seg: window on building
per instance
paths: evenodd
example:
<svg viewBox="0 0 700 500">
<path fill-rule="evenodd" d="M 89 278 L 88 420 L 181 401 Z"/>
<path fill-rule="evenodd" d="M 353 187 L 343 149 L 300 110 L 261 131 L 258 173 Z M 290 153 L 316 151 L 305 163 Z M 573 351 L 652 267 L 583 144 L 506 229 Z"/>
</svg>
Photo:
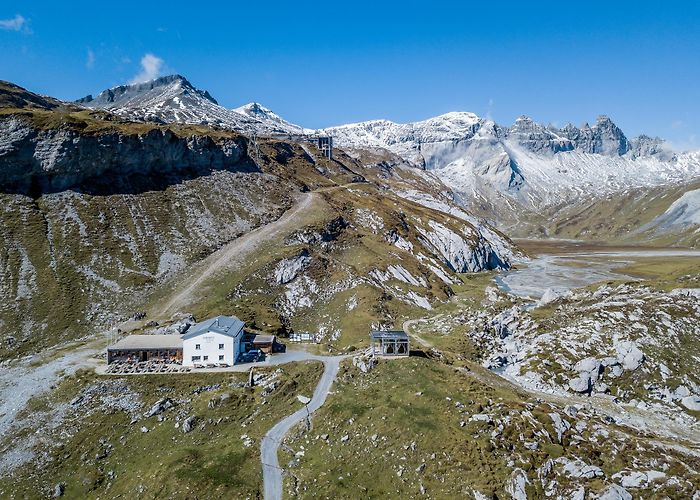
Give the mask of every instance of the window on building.
<svg viewBox="0 0 700 500">
<path fill-rule="evenodd" d="M 219 344 L 219 349 L 222 350 L 224 349 L 224 344 Z"/>
<path fill-rule="evenodd" d="M 196 344 L 195 346 L 195 350 L 201 350 L 201 344 Z"/>
<path fill-rule="evenodd" d="M 219 355 L 218 358 L 219 361 L 223 361 L 224 359 L 224 355 Z"/>
<path fill-rule="evenodd" d="M 200 361 L 201 357 L 199 356 L 192 356 L 191 358 L 192 362 Z"/>
<path fill-rule="evenodd" d="M 203 360 L 206 361 L 208 360 L 208 356 L 204 355 L 206 356 L 203 356 Z"/>
</svg>

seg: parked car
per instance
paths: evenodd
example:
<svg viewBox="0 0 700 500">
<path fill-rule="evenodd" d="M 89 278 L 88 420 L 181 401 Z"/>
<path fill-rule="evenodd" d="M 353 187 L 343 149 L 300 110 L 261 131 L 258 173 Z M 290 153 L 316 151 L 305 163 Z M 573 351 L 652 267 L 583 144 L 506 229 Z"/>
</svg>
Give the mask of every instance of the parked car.
<svg viewBox="0 0 700 500">
<path fill-rule="evenodd" d="M 254 349 L 242 354 L 241 354 L 240 358 L 242 362 L 247 363 L 261 361 L 259 360 L 264 359 L 264 354 L 260 350 Z"/>
</svg>

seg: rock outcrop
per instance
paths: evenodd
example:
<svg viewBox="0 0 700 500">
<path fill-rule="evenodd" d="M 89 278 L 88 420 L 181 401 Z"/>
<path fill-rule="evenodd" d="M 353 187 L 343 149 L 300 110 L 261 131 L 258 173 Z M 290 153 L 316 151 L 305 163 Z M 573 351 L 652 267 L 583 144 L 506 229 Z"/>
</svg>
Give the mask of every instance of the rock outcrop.
<svg viewBox="0 0 700 500">
<path fill-rule="evenodd" d="M 89 192 L 94 190 L 102 193 L 138 191 L 140 186 L 178 182 L 217 170 L 226 170 L 252 172 L 258 169 L 247 156 L 247 140 L 241 136 L 215 137 L 207 135 L 180 136 L 168 128 L 153 127 L 143 131 L 139 129 L 106 130 L 96 133 L 88 133 L 64 127 L 44 129 L 34 125 L 28 119 L 13 115 L 0 119 L 0 191 L 39 195 L 44 193 L 75 189 Z"/>
</svg>

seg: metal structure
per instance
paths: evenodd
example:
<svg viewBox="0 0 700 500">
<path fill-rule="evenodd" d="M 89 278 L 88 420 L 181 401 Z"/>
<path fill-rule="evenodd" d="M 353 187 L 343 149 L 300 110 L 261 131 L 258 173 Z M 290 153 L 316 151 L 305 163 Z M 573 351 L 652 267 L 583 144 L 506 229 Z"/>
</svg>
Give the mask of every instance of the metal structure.
<svg viewBox="0 0 700 500">
<path fill-rule="evenodd" d="M 318 148 L 325 157 L 332 160 L 333 148 L 333 138 L 330 136 L 319 136 L 317 142 Z"/>
<path fill-rule="evenodd" d="M 333 136 L 322 136 L 310 134 L 297 134 L 289 133 L 287 134 L 272 134 L 266 137 L 274 139 L 304 143 L 310 143 L 316 145 L 318 149 L 327 159 L 331 160 L 333 157 Z M 253 136 L 254 142 L 254 146 L 256 149 L 258 155 L 259 151 L 257 143 L 257 137 Z"/>
<path fill-rule="evenodd" d="M 373 356 L 400 357 L 407 357 L 410 353 L 409 336 L 403 331 L 372 331 L 370 334 L 370 351 Z"/>
</svg>

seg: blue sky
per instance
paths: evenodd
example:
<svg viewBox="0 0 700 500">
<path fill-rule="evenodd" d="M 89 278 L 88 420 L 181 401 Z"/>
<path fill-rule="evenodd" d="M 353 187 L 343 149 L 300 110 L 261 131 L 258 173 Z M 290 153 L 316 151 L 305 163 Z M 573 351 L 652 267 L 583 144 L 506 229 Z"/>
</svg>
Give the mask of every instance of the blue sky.
<svg viewBox="0 0 700 500">
<path fill-rule="evenodd" d="M 0 6 L 0 77 L 41 93 L 68 100 L 154 74 L 181 73 L 199 88 L 208 89 L 221 104 L 231 107 L 258 100 L 292 122 L 317 127 L 376 118 L 408 122 L 455 110 L 472 111 L 507 125 L 523 113 L 542 123 L 593 122 L 598 114 L 609 114 L 630 137 L 643 132 L 664 137 L 681 147 L 700 147 L 700 2 L 596 2 L 408 2 L 228 2 L 220 7 L 207 2 L 130 3 L 62 2 L 3 2 Z M 147 71 L 140 65 L 147 54 Z"/>
</svg>

